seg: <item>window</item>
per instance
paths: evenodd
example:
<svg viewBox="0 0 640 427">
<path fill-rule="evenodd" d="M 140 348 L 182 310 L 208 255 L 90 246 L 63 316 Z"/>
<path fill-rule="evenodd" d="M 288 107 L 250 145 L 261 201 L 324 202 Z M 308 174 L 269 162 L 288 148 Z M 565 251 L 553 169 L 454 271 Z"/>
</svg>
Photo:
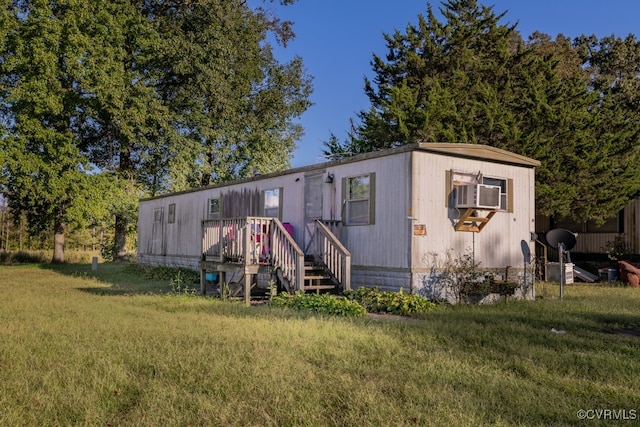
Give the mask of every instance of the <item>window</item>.
<svg viewBox="0 0 640 427">
<path fill-rule="evenodd" d="M 500 204 L 501 210 L 505 210 L 512 211 L 512 208 L 509 207 L 508 190 L 508 180 L 504 179 L 489 177 L 482 177 L 482 184 L 494 186 L 497 186 L 501 188 L 500 195 Z"/>
<path fill-rule="evenodd" d="M 283 193 L 281 188 L 275 188 L 262 191 L 262 197 L 263 201 L 262 205 L 263 209 L 263 216 L 268 217 L 273 217 L 281 219 L 282 214 L 281 210 L 282 204 L 282 193 Z"/>
<path fill-rule="evenodd" d="M 156 208 L 154 211 L 154 222 L 161 222 L 163 217 L 163 208 Z"/>
<path fill-rule="evenodd" d="M 375 173 L 362 175 L 343 179 L 344 209 L 343 215 L 346 225 L 366 225 L 374 223 L 374 210 L 375 204 L 374 200 L 375 190 Z"/>
<path fill-rule="evenodd" d="M 553 228 L 564 228 L 577 233 L 620 233 L 624 232 L 624 211 L 620 211 L 618 215 L 613 216 L 600 225 L 593 221 L 589 221 L 585 223 L 570 218 L 562 217 L 555 218 Z"/>
<path fill-rule="evenodd" d="M 175 223 L 175 213 L 176 207 L 175 203 L 171 204 L 170 204 L 168 208 L 168 223 Z"/>
<path fill-rule="evenodd" d="M 592 221 L 587 222 L 586 227 L 586 232 L 591 233 L 620 233 L 624 232 L 624 211 L 621 211 L 619 214 L 607 220 L 602 224 L 598 225 L 596 222 Z"/>
<path fill-rule="evenodd" d="M 221 208 L 220 198 L 212 198 L 208 200 L 208 219 L 216 219 L 220 218 L 220 206 Z"/>
</svg>

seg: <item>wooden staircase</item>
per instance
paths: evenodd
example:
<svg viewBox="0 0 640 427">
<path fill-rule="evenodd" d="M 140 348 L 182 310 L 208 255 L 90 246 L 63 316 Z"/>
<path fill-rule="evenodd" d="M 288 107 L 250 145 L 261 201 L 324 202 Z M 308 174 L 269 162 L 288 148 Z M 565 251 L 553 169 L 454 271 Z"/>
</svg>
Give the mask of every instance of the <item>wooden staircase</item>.
<svg viewBox="0 0 640 427">
<path fill-rule="evenodd" d="M 316 291 L 317 293 L 324 292 L 340 291 L 341 287 L 339 283 L 327 270 L 325 266 L 315 260 L 313 256 L 305 256 L 304 275 L 304 291 Z"/>
<path fill-rule="evenodd" d="M 202 220 L 202 256 L 199 263 L 201 292 L 205 295 L 207 283 L 206 276 L 207 272 L 216 272 L 220 275 L 219 282 L 231 284 L 228 290 L 232 296 L 244 294 L 246 303 L 249 304 L 255 276 L 266 267 L 270 267 L 275 274 L 279 283 L 285 291 L 293 294 L 298 291 L 335 292 L 351 289 L 350 280 L 351 255 L 329 228 L 319 220 L 315 220 L 312 237 L 314 241 L 313 248 L 307 256 L 293 238 L 290 233 L 277 218 L 265 217 L 245 217 Z"/>
</svg>

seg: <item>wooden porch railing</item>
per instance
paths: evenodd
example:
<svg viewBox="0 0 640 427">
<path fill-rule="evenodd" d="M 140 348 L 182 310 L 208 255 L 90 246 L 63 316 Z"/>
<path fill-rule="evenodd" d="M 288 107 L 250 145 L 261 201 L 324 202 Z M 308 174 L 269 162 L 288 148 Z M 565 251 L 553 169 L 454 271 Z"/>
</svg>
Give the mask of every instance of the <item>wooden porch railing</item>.
<svg viewBox="0 0 640 427">
<path fill-rule="evenodd" d="M 246 218 L 239 218 L 204 220 L 202 224 L 202 254 L 203 260 L 210 260 L 220 262 L 234 262 L 252 264 L 270 264 L 269 244 L 271 235 L 271 227 L 272 218 L 248 217 Z"/>
<path fill-rule="evenodd" d="M 293 238 L 287 231 L 279 220 L 274 218 L 273 223 L 271 240 L 272 244 L 271 251 L 273 266 L 280 269 L 284 278 L 292 285 L 294 290 L 299 290 L 304 291 L 304 253 L 296 243 Z"/>
<path fill-rule="evenodd" d="M 351 266 L 350 253 L 325 224 L 319 220 L 315 220 L 315 257 L 321 261 L 326 266 L 333 277 L 342 285 L 343 289 L 351 289 L 350 282 L 351 273 L 350 270 Z"/>
<path fill-rule="evenodd" d="M 202 225 L 202 259 L 206 261 L 243 263 L 249 265 L 261 264 L 270 265 L 280 269 L 283 277 L 292 285 L 294 290 L 304 290 L 304 253 L 299 247 L 278 219 L 263 217 L 248 217 L 240 218 L 203 220 Z"/>
</svg>

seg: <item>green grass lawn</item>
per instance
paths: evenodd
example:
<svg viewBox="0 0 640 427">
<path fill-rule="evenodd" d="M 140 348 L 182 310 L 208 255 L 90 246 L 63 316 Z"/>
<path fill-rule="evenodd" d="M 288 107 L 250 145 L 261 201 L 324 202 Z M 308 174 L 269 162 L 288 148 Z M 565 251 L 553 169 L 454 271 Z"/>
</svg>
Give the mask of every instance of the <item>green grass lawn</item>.
<svg viewBox="0 0 640 427">
<path fill-rule="evenodd" d="M 381 316 L 360 318 L 321 317 L 294 311 L 171 294 L 168 281 L 140 278 L 122 264 L 101 264 L 97 272 L 82 264 L 59 266 L 0 266 L 0 425 L 201 426 L 477 426 L 640 425 L 640 288 L 567 285 L 563 300 L 557 299 L 558 287 L 550 284 L 537 287 L 542 298 L 534 302 L 514 302 L 493 305 L 444 307 L 412 320 Z M 587 420 L 579 419 L 579 410 L 586 410 Z"/>
</svg>

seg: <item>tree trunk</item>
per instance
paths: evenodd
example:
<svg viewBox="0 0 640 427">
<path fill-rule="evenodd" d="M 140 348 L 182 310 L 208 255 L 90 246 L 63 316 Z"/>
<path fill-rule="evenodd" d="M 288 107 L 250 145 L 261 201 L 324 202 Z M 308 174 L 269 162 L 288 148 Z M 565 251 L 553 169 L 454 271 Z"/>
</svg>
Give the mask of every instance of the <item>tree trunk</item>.
<svg viewBox="0 0 640 427">
<path fill-rule="evenodd" d="M 64 263 L 64 246 L 65 240 L 64 231 L 65 227 L 63 223 L 56 223 L 54 227 L 54 250 L 53 254 L 52 263 L 57 264 Z"/>
<path fill-rule="evenodd" d="M 127 254 L 126 243 L 128 223 L 126 217 L 120 215 L 116 215 L 115 224 L 115 234 L 114 238 L 115 250 L 115 259 L 124 259 Z"/>
<path fill-rule="evenodd" d="M 117 260 L 124 260 L 127 254 L 126 244 L 128 227 L 128 221 L 125 213 L 116 213 L 115 219 L 114 242 L 114 258 Z M 122 140 L 119 155 L 120 156 L 118 170 L 119 179 L 124 180 L 132 180 L 135 173 L 135 168 L 134 163 L 131 157 L 131 146 Z"/>
</svg>

